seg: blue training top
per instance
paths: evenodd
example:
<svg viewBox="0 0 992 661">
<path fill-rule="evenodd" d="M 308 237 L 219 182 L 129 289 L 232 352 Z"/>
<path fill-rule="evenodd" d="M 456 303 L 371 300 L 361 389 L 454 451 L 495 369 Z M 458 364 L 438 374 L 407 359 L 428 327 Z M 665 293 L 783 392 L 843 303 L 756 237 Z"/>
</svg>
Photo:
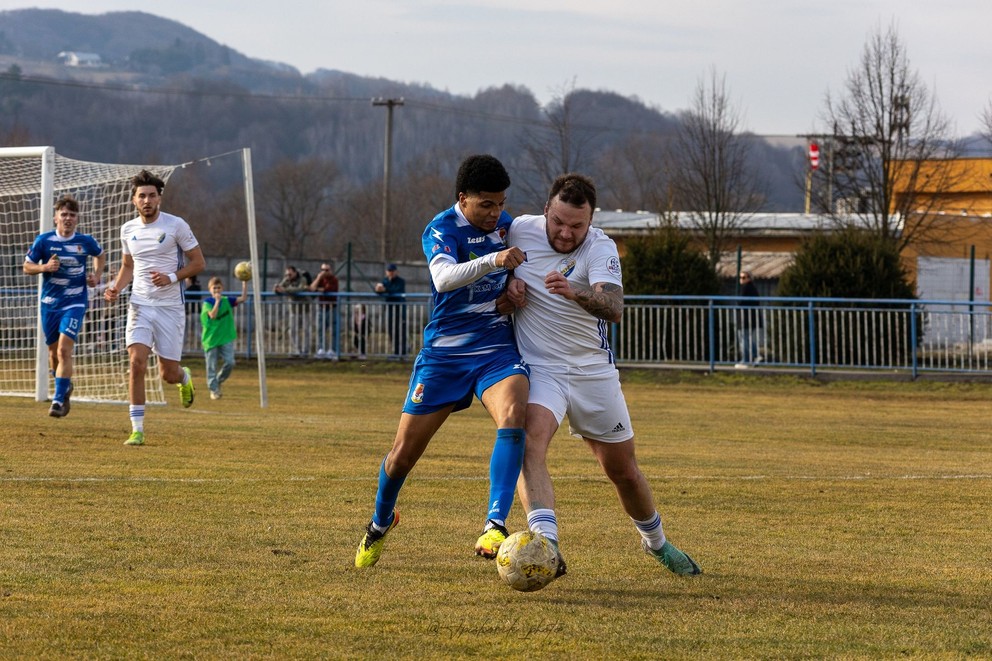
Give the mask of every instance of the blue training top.
<svg viewBox="0 0 992 661">
<path fill-rule="evenodd" d="M 438 292 L 432 280 L 431 284 L 433 303 L 430 320 L 424 331 L 424 348 L 436 353 L 471 355 L 489 353 L 508 346 L 516 347 L 509 317 L 497 313 L 495 302 L 506 286 L 507 274 L 506 269 L 498 269 L 465 286 L 446 292 Z M 507 248 L 505 237 L 513 218 L 505 211 L 501 213 L 496 229 L 487 233 L 470 224 L 452 207 L 438 214 L 427 226 L 422 237 L 423 248 L 428 264 L 441 253 L 452 257 L 456 263 L 464 263 Z"/>
<path fill-rule="evenodd" d="M 42 306 L 58 309 L 87 306 L 87 294 L 86 269 L 88 256 L 99 256 L 104 251 L 92 236 L 75 232 L 68 238 L 60 237 L 55 230 L 43 233 L 36 238 L 27 254 L 27 259 L 36 264 L 46 263 L 54 254 L 59 257 L 60 266 L 56 272 L 44 272 L 41 295 Z"/>
</svg>

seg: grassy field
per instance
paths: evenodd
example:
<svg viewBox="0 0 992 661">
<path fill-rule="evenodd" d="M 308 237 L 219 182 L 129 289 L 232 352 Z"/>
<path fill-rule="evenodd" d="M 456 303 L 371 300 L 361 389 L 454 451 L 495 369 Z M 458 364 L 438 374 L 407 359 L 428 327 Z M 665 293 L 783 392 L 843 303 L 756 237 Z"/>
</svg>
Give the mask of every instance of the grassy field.
<svg viewBox="0 0 992 661">
<path fill-rule="evenodd" d="M 169 387 L 169 404 L 148 410 L 145 448 L 123 447 L 129 428 L 126 406 L 75 403 L 66 419 L 49 418 L 45 403 L 0 397 L 0 658 L 497 658 L 992 658 L 992 384 L 823 383 L 780 377 L 624 373 L 642 468 L 650 480 L 670 537 L 699 561 L 706 573 L 696 578 L 675 577 L 642 553 L 635 531 L 584 445 L 559 431 L 551 456 L 569 575 L 537 593 L 515 593 L 498 582 L 494 565 L 471 554 L 484 517 L 492 424 L 478 403 L 443 427 L 400 495 L 403 524 L 390 534 L 382 560 L 371 571 L 353 568 L 354 551 L 371 512 L 378 465 L 392 440 L 408 373 L 403 366 L 268 365 L 270 407 L 260 410 L 254 365 L 242 362 L 219 402 L 208 399 L 201 365 L 191 364 L 201 390 L 193 409 L 183 410 Z M 521 530 L 525 522 L 518 505 L 508 527 Z"/>
</svg>

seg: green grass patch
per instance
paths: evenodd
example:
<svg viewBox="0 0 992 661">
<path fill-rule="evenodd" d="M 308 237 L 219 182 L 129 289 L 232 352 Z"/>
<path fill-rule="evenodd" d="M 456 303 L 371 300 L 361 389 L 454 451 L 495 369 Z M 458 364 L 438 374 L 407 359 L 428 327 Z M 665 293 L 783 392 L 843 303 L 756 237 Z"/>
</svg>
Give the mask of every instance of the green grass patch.
<svg viewBox="0 0 992 661">
<path fill-rule="evenodd" d="M 200 393 L 193 409 L 183 410 L 172 387 L 167 406 L 148 407 L 144 448 L 122 446 L 130 430 L 126 406 L 74 402 L 68 418 L 49 418 L 46 403 L 0 397 L 0 658 L 707 658 L 980 658 L 992 656 L 992 527 L 987 523 L 992 506 L 992 384 L 973 383 L 824 382 L 792 377 L 625 371 L 623 378 L 635 428 L 639 463 L 651 483 L 670 538 L 700 561 L 705 575 L 690 579 L 673 576 L 641 552 L 636 532 L 584 444 L 559 430 L 550 455 L 569 575 L 537 593 L 515 593 L 499 583 L 493 564 L 471 553 L 484 519 L 493 424 L 479 404 L 448 419 L 399 497 L 404 522 L 389 536 L 381 562 L 371 570 L 355 570 L 354 553 L 372 509 L 378 465 L 391 444 L 408 378 L 407 365 L 269 364 L 269 407 L 260 409 L 254 364 L 242 360 L 219 402 L 208 399 L 201 365 L 192 364 Z M 526 522 L 517 503 L 508 527 L 521 530 Z"/>
</svg>

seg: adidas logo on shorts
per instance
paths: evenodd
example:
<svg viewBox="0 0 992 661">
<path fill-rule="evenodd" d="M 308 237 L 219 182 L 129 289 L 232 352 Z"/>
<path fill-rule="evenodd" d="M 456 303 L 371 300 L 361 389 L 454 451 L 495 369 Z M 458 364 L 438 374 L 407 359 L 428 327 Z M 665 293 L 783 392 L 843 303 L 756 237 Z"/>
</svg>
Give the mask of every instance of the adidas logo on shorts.
<svg viewBox="0 0 992 661">
<path fill-rule="evenodd" d="M 613 429 L 611 433 L 616 433 L 620 432 L 625 431 L 625 428 L 622 422 L 616 425 Z"/>
</svg>

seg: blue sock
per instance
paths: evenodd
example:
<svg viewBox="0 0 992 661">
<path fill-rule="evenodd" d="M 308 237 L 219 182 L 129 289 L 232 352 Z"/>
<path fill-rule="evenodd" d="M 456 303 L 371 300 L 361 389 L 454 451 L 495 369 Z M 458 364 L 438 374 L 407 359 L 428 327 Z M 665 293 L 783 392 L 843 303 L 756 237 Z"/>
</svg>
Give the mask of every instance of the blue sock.
<svg viewBox="0 0 992 661">
<path fill-rule="evenodd" d="M 380 466 L 378 485 L 375 504 L 375 509 L 372 519 L 373 523 L 383 528 L 387 527 L 392 523 L 393 513 L 400 489 L 405 481 L 405 477 L 396 479 L 389 477 L 385 469 L 385 457 Z"/>
<path fill-rule="evenodd" d="M 504 524 L 509 514 L 522 464 L 524 452 L 525 434 L 524 429 L 516 428 L 498 428 L 490 463 L 490 491 L 489 498 L 490 508 L 487 514 L 487 519 L 493 519 Z"/>
<path fill-rule="evenodd" d="M 53 395 L 53 402 L 64 402 L 65 394 L 69 388 L 70 380 L 69 378 L 61 377 L 55 377 L 55 391 Z"/>
</svg>

